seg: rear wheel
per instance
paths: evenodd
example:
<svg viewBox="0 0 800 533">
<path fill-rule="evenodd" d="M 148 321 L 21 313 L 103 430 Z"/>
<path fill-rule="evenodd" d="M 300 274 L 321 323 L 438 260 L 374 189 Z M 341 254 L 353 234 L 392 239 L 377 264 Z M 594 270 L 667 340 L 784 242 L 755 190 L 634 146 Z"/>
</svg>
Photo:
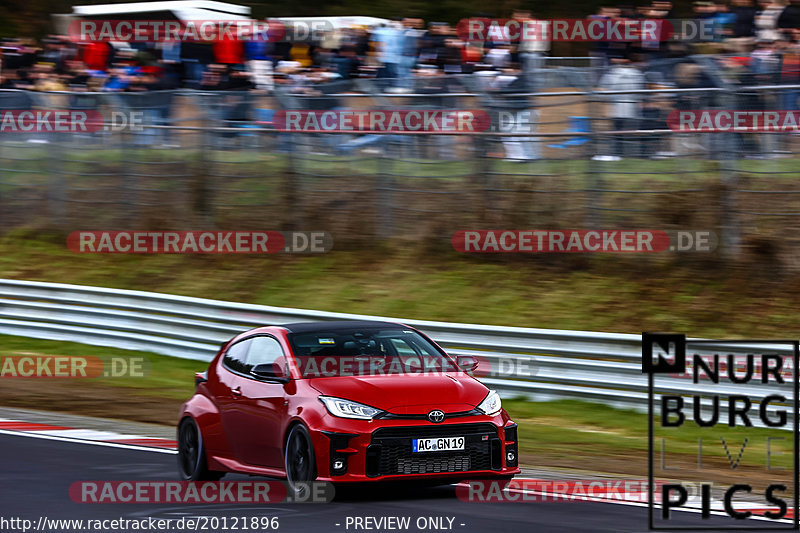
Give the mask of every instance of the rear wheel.
<svg viewBox="0 0 800 533">
<path fill-rule="evenodd" d="M 182 419 L 178 429 L 178 463 L 181 479 L 189 481 L 214 481 L 219 479 L 223 476 L 224 472 L 213 471 L 208 469 L 201 433 L 195 421 L 191 417 Z"/>
<path fill-rule="evenodd" d="M 310 493 L 310 483 L 316 479 L 317 475 L 315 454 L 309 432 L 303 425 L 299 424 L 292 428 L 287 438 L 285 452 L 285 468 L 290 491 L 297 499 L 305 499 Z"/>
</svg>

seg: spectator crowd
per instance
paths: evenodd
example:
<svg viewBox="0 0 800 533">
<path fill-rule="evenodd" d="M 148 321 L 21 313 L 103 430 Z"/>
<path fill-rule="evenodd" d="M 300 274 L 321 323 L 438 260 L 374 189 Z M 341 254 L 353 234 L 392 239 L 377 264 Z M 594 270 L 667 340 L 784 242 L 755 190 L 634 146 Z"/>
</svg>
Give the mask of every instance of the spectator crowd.
<svg viewBox="0 0 800 533">
<path fill-rule="evenodd" d="M 460 74 L 473 74 L 478 87 L 494 94 L 486 108 L 498 111 L 530 112 L 532 123 L 517 126 L 523 135 L 537 130 L 537 111 L 526 94 L 538 88 L 539 71 L 556 44 L 548 39 L 466 40 L 462 27 L 408 17 L 373 26 L 354 25 L 322 31 L 312 40 L 271 42 L 267 39 L 222 39 L 211 42 L 82 42 L 63 35 L 51 35 L 39 42 L 21 37 L 0 41 L 0 89 L 124 93 L 188 88 L 209 91 L 270 91 L 281 86 L 290 94 L 322 95 L 314 105 L 327 109 L 343 106 L 334 98 L 323 98 L 338 92 L 336 81 L 364 78 L 383 79 L 382 90 L 399 93 L 430 93 L 429 104 L 444 107 L 456 105 L 452 97 L 441 94 L 458 85 L 436 82 Z M 718 74 L 742 89 L 740 104 L 749 109 L 799 110 L 800 90 L 787 87 L 773 93 L 747 92 L 748 85 L 800 85 L 800 0 L 696 0 L 689 22 L 694 35 L 682 34 L 670 0 L 654 0 L 641 6 L 602 7 L 586 20 L 610 22 L 653 21 L 670 22 L 675 35 L 662 33 L 655 39 L 591 41 L 582 45 L 600 72 L 590 84 L 605 90 L 626 92 L 606 97 L 606 116 L 613 131 L 665 129 L 666 113 L 671 109 L 700 109 L 716 104 L 713 94 L 671 90 L 719 87 Z M 682 147 L 668 146 L 659 139 L 616 135 L 595 158 L 639 157 L 681 153 Z M 542 139 L 523 136 L 502 139 L 506 156 L 516 161 L 541 158 Z M 568 117 L 577 136 L 550 148 L 563 148 L 588 142 L 579 134 L 587 130 L 586 117 Z M 771 150 L 768 136 L 758 143 L 752 137 L 740 138 L 744 151 L 752 155 Z M 538 23 L 530 12 L 516 11 L 512 17 L 523 26 Z M 384 143 L 389 137 L 364 136 L 357 143 Z M 247 121 L 247 112 L 226 114 L 227 121 Z M 692 58 L 699 54 L 716 65 L 709 70 Z M 166 103 L 157 110 L 163 121 L 170 114 Z M 657 89 L 662 93 L 646 94 L 645 89 Z M 713 152 L 713 145 L 701 148 Z"/>
<path fill-rule="evenodd" d="M 416 77 L 513 70 L 530 73 L 541 67 L 553 45 L 549 40 L 466 41 L 456 27 L 444 22 L 424 23 L 421 19 L 407 17 L 374 27 L 356 26 L 337 28 L 321 33 L 316 40 L 300 42 L 222 39 L 212 43 L 190 42 L 126 43 L 78 42 L 66 36 L 52 35 L 38 43 L 28 38 L 3 39 L 0 50 L 0 88 L 52 91 L 107 91 L 118 92 L 186 88 L 213 90 L 271 89 L 277 84 L 289 84 L 298 88 L 326 81 L 357 78 L 392 78 L 391 91 L 411 91 Z M 662 58 L 678 57 L 692 53 L 709 53 L 718 56 L 725 69 L 785 83 L 798 83 L 798 40 L 800 36 L 800 0 L 788 0 L 788 5 L 771 0 L 712 0 L 693 3 L 693 20 L 712 30 L 694 38 L 594 42 L 587 44 L 597 65 L 607 66 L 623 60 L 643 64 Z M 667 0 L 655 0 L 643 6 L 602 7 L 588 19 L 612 21 L 649 20 L 674 20 L 672 3 Z M 534 21 L 530 13 L 519 11 L 512 16 L 524 24 Z"/>
</svg>

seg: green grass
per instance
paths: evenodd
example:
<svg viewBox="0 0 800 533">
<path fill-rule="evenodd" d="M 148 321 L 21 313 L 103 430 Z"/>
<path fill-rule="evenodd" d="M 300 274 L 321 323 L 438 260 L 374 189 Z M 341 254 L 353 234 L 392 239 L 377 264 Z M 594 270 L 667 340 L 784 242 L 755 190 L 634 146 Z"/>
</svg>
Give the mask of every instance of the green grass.
<svg viewBox="0 0 800 533">
<path fill-rule="evenodd" d="M 639 333 L 645 330 L 672 330 L 703 337 L 797 337 L 796 300 L 800 290 L 800 279 L 773 277 L 717 267 L 703 268 L 660 258 L 620 258 L 596 257 L 588 260 L 559 257 L 558 264 L 548 258 L 475 258 L 442 249 L 431 254 L 425 250 L 381 246 L 365 251 L 336 250 L 327 254 L 312 256 L 91 255 L 70 253 L 62 235 L 28 234 L 20 231 L 0 238 L 0 278 L 52 281 L 152 291 L 261 304 L 408 318 L 547 328 Z"/>
<path fill-rule="evenodd" d="M 611 408 L 604 405 L 573 400 L 564 400 L 549 402 L 529 402 L 522 400 L 505 400 L 504 407 L 519 425 L 521 453 L 537 456 L 586 458 L 589 465 L 594 460 L 621 455 L 639 457 L 644 464 L 648 451 L 647 428 L 647 415 L 636 411 Z M 770 468 L 792 468 L 792 447 L 791 432 L 782 430 L 719 426 L 712 429 L 698 427 L 690 422 L 679 428 L 655 428 L 656 453 L 660 454 L 662 436 L 666 455 L 681 457 L 691 462 L 696 462 L 699 438 L 703 438 L 703 461 L 727 464 L 728 460 L 724 445 L 720 439 L 724 438 L 734 463 L 746 437 L 748 441 L 742 454 L 742 465 L 765 467 L 767 462 L 766 437 L 772 438 L 770 446 Z"/>
<path fill-rule="evenodd" d="M 797 159 L 719 161 L 686 157 L 667 160 L 627 159 L 616 162 L 596 162 L 583 155 L 576 157 L 558 153 L 566 159 L 552 159 L 523 163 L 504 161 L 499 143 L 496 150 L 500 156 L 483 160 L 473 159 L 471 152 L 455 151 L 460 156 L 452 160 L 433 159 L 397 160 L 357 155 L 309 154 L 312 146 L 300 146 L 295 154 L 275 153 L 263 148 L 200 149 L 193 135 L 186 135 L 186 147 L 165 150 L 129 145 L 106 145 L 88 146 L 82 142 L 76 145 L 56 145 L 46 148 L 15 142 L 0 142 L 0 158 L 7 158 L 15 164 L 4 170 L 8 178 L 15 177 L 22 186 L 33 176 L 44 178 L 53 170 L 79 173 L 96 173 L 102 171 L 113 177 L 122 165 L 130 166 L 133 161 L 155 161 L 180 165 L 183 171 L 187 165 L 202 169 L 211 164 L 232 165 L 246 175 L 268 176 L 285 170 L 293 163 L 302 173 L 347 176 L 373 176 L 381 172 L 410 177 L 456 177 L 472 175 L 479 167 L 502 174 L 550 175 L 563 178 L 583 174 L 635 185 L 641 181 L 671 183 L 684 187 L 689 182 L 692 188 L 718 181 L 723 170 L 735 169 L 743 173 L 777 173 L 769 179 L 796 179 L 798 172 Z M 65 157 L 65 151 L 82 155 Z M 330 151 L 321 142 L 318 149 Z"/>
<path fill-rule="evenodd" d="M 208 363 L 171 357 L 145 352 L 89 345 L 78 343 L 4 335 L 0 335 L 0 361 L 10 356 L 61 356 L 101 358 L 108 365 L 112 359 L 142 360 L 143 376 L 71 378 L 47 378 L 42 381 L 44 388 L 56 381 L 79 388 L 100 386 L 123 388 L 125 394 L 152 396 L 181 400 L 188 398 L 194 389 L 194 372 L 205 369 Z M 4 372 L 0 379 L 0 390 L 4 380 L 17 379 L 9 376 L 9 372 Z M 97 400 L 110 402 L 110 413 L 113 414 L 113 398 L 100 398 Z"/>
</svg>

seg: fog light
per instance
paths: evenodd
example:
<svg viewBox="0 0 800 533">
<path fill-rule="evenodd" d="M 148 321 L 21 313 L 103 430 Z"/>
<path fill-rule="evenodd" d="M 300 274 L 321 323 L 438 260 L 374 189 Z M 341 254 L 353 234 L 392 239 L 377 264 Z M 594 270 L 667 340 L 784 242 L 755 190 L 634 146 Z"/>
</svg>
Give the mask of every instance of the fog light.
<svg viewBox="0 0 800 533">
<path fill-rule="evenodd" d="M 340 470 L 344 469 L 345 465 L 344 461 L 340 459 L 338 459 L 334 461 L 333 466 L 334 470 Z"/>
<path fill-rule="evenodd" d="M 507 462 L 512 463 L 514 462 L 516 457 L 514 452 L 512 451 L 508 451 L 507 454 Z"/>
</svg>

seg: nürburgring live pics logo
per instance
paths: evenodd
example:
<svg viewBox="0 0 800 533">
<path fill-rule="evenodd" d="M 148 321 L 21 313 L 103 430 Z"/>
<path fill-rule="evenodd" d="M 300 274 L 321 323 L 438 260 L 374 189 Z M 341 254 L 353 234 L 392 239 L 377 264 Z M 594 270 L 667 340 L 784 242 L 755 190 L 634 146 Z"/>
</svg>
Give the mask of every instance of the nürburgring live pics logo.
<svg viewBox="0 0 800 533">
<path fill-rule="evenodd" d="M 687 340 L 683 334 L 642 333 L 642 372 L 648 375 L 648 488 L 649 526 L 651 530 L 798 530 L 798 520 L 798 340 Z M 658 495 L 654 481 L 654 435 L 655 431 L 674 440 L 681 430 L 698 434 L 697 467 L 667 467 L 665 461 L 665 438 L 661 436 L 661 470 L 667 470 L 671 481 L 660 484 Z M 704 439 L 708 448 L 721 443 L 736 482 L 729 481 L 733 476 L 722 474 L 722 482 L 696 481 L 698 471 L 704 476 L 716 475 L 702 465 Z M 771 468 L 770 443 L 792 443 L 791 453 L 781 454 L 791 459 L 791 468 Z M 763 446 L 766 450 L 766 474 L 755 465 L 747 464 Z M 764 436 L 767 429 L 792 429 L 784 436 Z M 674 513 L 680 509 L 694 511 L 690 513 Z M 661 378 L 656 386 L 656 375 Z"/>
</svg>

